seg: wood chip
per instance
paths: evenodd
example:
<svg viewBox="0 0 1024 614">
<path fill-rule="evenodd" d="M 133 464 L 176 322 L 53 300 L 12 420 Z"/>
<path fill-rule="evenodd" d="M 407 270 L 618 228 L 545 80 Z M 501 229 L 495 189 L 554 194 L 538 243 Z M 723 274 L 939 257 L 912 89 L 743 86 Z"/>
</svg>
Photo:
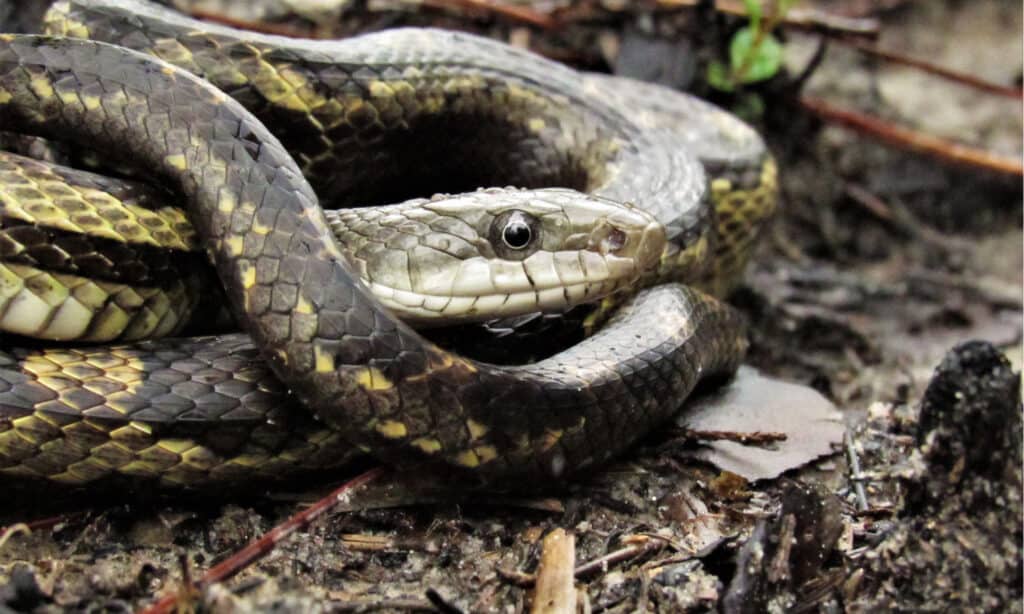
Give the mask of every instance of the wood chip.
<svg viewBox="0 0 1024 614">
<path fill-rule="evenodd" d="M 574 536 L 559 527 L 544 537 L 537 576 L 536 588 L 531 612 L 535 614 L 549 613 L 575 614 L 577 605 L 577 595 L 574 584 L 575 554 L 575 543 Z"/>
</svg>

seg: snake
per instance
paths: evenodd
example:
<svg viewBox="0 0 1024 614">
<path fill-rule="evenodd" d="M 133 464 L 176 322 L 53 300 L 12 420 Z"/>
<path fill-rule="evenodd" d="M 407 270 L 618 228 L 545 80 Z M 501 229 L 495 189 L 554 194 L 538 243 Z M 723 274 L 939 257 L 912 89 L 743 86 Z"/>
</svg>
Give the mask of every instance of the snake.
<svg viewBox="0 0 1024 614">
<path fill-rule="evenodd" d="M 593 196 L 582 198 L 575 192 L 553 189 L 527 195 L 515 190 L 484 190 L 458 195 L 439 195 L 388 206 L 325 211 L 328 223 L 362 282 L 397 316 L 422 328 L 537 312 L 562 312 L 578 304 L 615 293 L 656 263 L 664 245 L 663 228 L 643 211 Z M 184 211 L 151 186 L 0 152 L 0 199 L 3 203 L 0 237 L 0 331 L 55 341 L 106 342 L 175 335 L 193 320 L 218 311 L 210 305 L 223 302 L 212 272 L 205 268 L 202 247 Z"/>
<path fill-rule="evenodd" d="M 0 35 L 0 129 L 71 141 L 141 167 L 181 198 L 244 334 L 149 340 L 123 345 L 61 349 L 8 348 L 0 356 L 0 473 L 81 485 L 114 474 L 188 487 L 290 475 L 299 470 L 334 467 L 363 451 L 398 467 L 441 467 L 469 483 L 535 484 L 564 478 L 609 460 L 667 421 L 700 380 L 731 373 L 745 354 L 746 340 L 738 313 L 700 289 L 720 294 L 733 284 L 754 238 L 774 207 L 775 165 L 756 133 L 728 114 L 691 97 L 629 80 L 581 73 L 514 47 L 472 35 L 429 29 L 395 29 L 334 41 L 307 41 L 246 33 L 189 19 L 141 0 L 66 0 L 55 3 L 47 17 L 47 35 Z M 426 340 L 374 297 L 338 243 L 322 208 L 395 201 L 433 190 L 439 176 L 453 192 L 494 184 L 517 186 L 487 194 L 522 199 L 592 197 L 633 204 L 660 222 L 667 242 L 635 292 L 592 337 L 534 364 L 502 366 L 464 358 Z"/>
</svg>

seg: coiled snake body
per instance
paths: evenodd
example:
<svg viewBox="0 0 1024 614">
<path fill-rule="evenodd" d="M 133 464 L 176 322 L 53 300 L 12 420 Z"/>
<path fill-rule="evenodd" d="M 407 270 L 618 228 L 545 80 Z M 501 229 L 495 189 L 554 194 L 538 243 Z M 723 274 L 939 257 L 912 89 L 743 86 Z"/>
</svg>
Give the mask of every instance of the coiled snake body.
<svg viewBox="0 0 1024 614">
<path fill-rule="evenodd" d="M 470 361 L 427 342 L 368 295 L 335 241 L 319 203 L 344 206 L 406 197 L 434 187 L 438 175 L 450 191 L 497 183 L 535 190 L 539 199 L 552 184 L 635 204 L 663 223 L 670 242 L 648 282 L 682 279 L 719 292 L 733 281 L 752 239 L 774 202 L 774 165 L 751 130 L 719 110 L 660 88 L 582 74 L 497 42 L 436 30 L 394 30 L 336 42 L 309 42 L 248 35 L 187 20 L 158 7 L 129 0 L 58 1 L 47 20 L 51 33 L 99 39 L 145 51 L 199 75 L 101 41 L 9 35 L 0 38 L 0 128 L 66 139 L 131 160 L 186 197 L 190 218 L 207 247 L 237 318 L 251 336 L 144 342 L 133 346 L 58 351 L 11 350 L 0 370 L 0 472 L 78 483 L 112 474 L 157 478 L 170 484 L 194 485 L 338 464 L 355 448 L 400 465 L 441 463 L 477 480 L 559 477 L 611 458 L 673 414 L 700 378 L 732 371 L 746 346 L 737 315 L 714 299 L 678 283 L 659 284 L 634 296 L 596 334 L 570 349 L 532 365 L 508 367 Z M 712 174 L 711 191 L 693 147 Z M 280 142 L 257 119 L 277 128 Z"/>
</svg>

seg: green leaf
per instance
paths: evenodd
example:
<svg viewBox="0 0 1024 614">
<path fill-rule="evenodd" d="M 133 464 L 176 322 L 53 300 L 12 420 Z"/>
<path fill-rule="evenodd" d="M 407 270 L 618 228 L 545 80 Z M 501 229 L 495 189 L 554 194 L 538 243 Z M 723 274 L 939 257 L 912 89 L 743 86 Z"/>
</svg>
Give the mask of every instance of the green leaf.
<svg viewBox="0 0 1024 614">
<path fill-rule="evenodd" d="M 726 92 L 732 92 L 735 88 L 731 78 L 730 72 L 723 62 L 715 60 L 710 63 L 707 68 L 706 79 L 709 85 L 718 90 Z"/>
<path fill-rule="evenodd" d="M 781 66 L 783 50 L 778 40 L 770 34 L 764 34 L 755 49 L 754 43 L 757 38 L 757 30 L 749 26 L 735 33 L 730 45 L 730 66 L 732 73 L 732 80 L 742 83 L 751 83 L 768 79 L 777 74 Z"/>
</svg>

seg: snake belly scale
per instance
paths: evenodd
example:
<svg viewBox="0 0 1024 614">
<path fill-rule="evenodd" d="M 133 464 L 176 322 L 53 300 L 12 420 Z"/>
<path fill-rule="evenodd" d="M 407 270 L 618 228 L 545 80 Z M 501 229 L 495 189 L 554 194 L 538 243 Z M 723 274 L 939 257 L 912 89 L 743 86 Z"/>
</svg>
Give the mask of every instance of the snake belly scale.
<svg viewBox="0 0 1024 614">
<path fill-rule="evenodd" d="M 498 175 L 526 188 L 563 185 L 638 204 L 665 224 L 672 243 L 661 259 L 676 280 L 722 279 L 710 257 L 720 241 L 701 165 L 670 131 L 647 129 L 612 100 L 587 93 L 596 81 L 522 51 L 470 36 L 439 31 L 399 30 L 326 44 L 257 37 L 238 43 L 234 31 L 191 24 L 148 4 L 113 1 L 57 3 L 68 35 L 109 37 L 116 43 L 158 47 L 168 61 L 195 59 L 198 69 L 218 67 L 231 80 L 217 84 L 266 119 L 307 117 L 323 131 L 293 158 L 253 115 L 221 90 L 167 63 L 108 44 L 59 38 L 5 35 L 0 42 L 0 128 L 74 140 L 136 160 L 185 197 L 191 218 L 211 255 L 236 315 L 253 337 L 253 345 L 220 337 L 194 340 L 188 351 L 198 362 L 165 354 L 164 367 L 184 359 L 171 383 L 145 379 L 144 385 L 162 386 L 163 407 L 144 405 L 153 393 L 134 388 L 104 394 L 114 354 L 125 347 L 75 354 L 80 368 L 62 380 L 23 367 L 33 354 L 18 353 L 0 374 L 2 408 L 32 428 L 0 430 L 0 463 L 23 473 L 80 483 L 107 471 L 161 477 L 159 465 L 141 460 L 139 450 L 159 449 L 183 468 L 168 481 L 188 485 L 236 474 L 216 469 L 231 457 L 241 466 L 290 457 L 296 465 L 337 463 L 347 445 L 398 464 L 443 463 L 479 480 L 563 475 L 607 460 L 674 413 L 700 378 L 733 370 L 746 346 L 737 315 L 716 300 L 679 284 L 666 284 L 643 291 L 625 304 L 601 331 L 573 348 L 530 366 L 500 367 L 464 359 L 427 342 L 376 302 L 351 272 L 299 164 L 309 172 L 322 198 L 341 205 L 407 196 L 391 191 L 399 173 L 412 173 L 407 187 L 427 181 L 405 166 L 409 148 L 432 156 L 467 187 Z M 771 209 L 775 167 L 762 151 L 722 156 L 731 189 L 719 189 L 722 199 L 748 190 L 748 224 L 756 227 Z M 263 385 L 254 377 L 228 386 L 209 373 L 224 352 L 245 356 L 248 374 L 268 368 L 284 382 L 262 414 L 232 402 Z M 96 431 L 74 458 L 46 459 L 37 472 L 26 459 L 45 459 L 45 446 L 68 436 L 69 426 Z M 276 442 L 244 435 L 266 426 L 268 412 L 283 407 L 305 415 Z M 439 129 L 475 125 L 484 144 L 438 152 Z M 237 434 L 208 445 L 177 430 L 208 429 L 217 420 Z M 148 373 L 145 353 L 125 362 L 124 369 Z M 116 428 L 134 429 L 131 445 L 109 435 Z M 201 384 L 233 391 L 199 397 Z M 174 447 L 197 451 L 189 461 Z M 107 443 L 105 456 L 91 453 Z"/>
</svg>

